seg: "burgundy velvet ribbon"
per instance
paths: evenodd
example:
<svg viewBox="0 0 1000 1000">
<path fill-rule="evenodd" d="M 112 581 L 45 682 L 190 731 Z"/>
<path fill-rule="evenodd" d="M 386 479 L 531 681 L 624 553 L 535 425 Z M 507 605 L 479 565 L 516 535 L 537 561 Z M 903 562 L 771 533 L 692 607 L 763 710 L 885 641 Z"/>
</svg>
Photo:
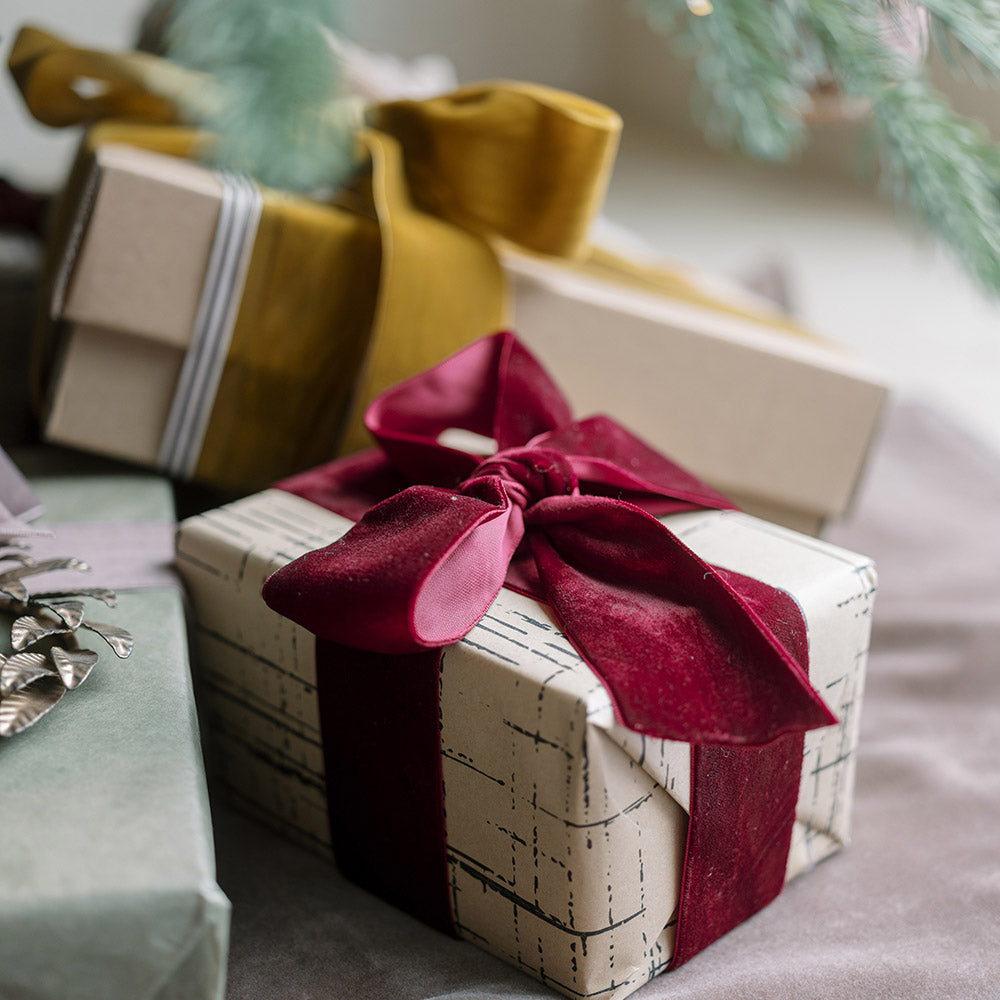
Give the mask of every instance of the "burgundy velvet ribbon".
<svg viewBox="0 0 1000 1000">
<path fill-rule="evenodd" d="M 536 360 L 507 332 L 473 344 L 433 369 L 381 395 L 365 418 L 382 451 L 361 454 L 282 482 L 281 487 L 359 521 L 343 538 L 282 568 L 265 583 L 265 602 L 327 641 L 379 654 L 376 661 L 438 649 L 463 637 L 485 613 L 503 584 L 545 602 L 577 650 L 605 685 L 620 723 L 643 734 L 693 743 L 693 799 L 675 966 L 767 902 L 781 890 L 797 791 L 802 732 L 836 721 L 807 680 L 807 646 L 802 615 L 788 594 L 701 560 L 653 515 L 704 508 L 731 509 L 728 500 L 603 416 L 573 423 L 567 403 Z M 454 427 L 496 440 L 497 453 L 485 458 L 439 444 L 441 434 Z M 763 782 L 763 795 L 741 793 L 751 783 Z"/>
</svg>

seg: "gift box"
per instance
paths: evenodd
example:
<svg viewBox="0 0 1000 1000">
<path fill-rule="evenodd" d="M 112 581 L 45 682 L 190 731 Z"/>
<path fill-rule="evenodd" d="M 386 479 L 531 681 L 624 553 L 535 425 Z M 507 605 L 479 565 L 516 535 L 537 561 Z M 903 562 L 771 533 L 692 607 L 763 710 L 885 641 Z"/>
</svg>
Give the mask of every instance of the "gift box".
<svg viewBox="0 0 1000 1000">
<path fill-rule="evenodd" d="M 438 99 L 386 103 L 370 110 L 375 127 L 362 137 L 370 173 L 328 205 L 262 191 L 263 215 L 242 225 L 250 236 L 236 237 L 229 203 L 242 203 L 217 174 L 161 154 L 190 152 L 198 141 L 168 128 L 100 125 L 90 135 L 90 183 L 70 183 L 66 202 L 76 215 L 68 237 L 53 247 L 59 265 L 52 306 L 64 329 L 51 346 L 49 438 L 245 491 L 369 442 L 359 419 L 369 401 L 382 391 L 482 335 L 512 323 L 543 360 L 561 372 L 567 394 L 578 408 L 621 413 L 632 428 L 757 513 L 811 533 L 845 510 L 858 480 L 885 392 L 877 377 L 839 349 L 810 336 L 772 309 L 680 269 L 651 266 L 592 246 L 586 237 L 603 199 L 620 122 L 608 108 L 545 88 L 505 83 L 468 87 Z M 26 98 L 40 116 L 25 80 L 45 76 L 45 60 L 15 59 Z M 113 398 L 98 389 L 111 366 L 119 387 Z M 159 153 L 114 148 L 115 142 L 150 147 Z M 229 258 L 218 246 L 228 233 Z M 214 252 L 230 262 L 214 268 Z"/>
<path fill-rule="evenodd" d="M 99 129 L 88 138 L 89 175 L 55 279 L 51 311 L 61 322 L 51 371 L 44 428 L 49 440 L 231 488 L 267 481 L 331 457 L 364 353 L 378 271 L 378 231 L 369 220 L 311 201 L 232 182 L 185 159 L 102 139 L 108 131 Z M 256 236 L 234 229 L 241 223 Z M 105 388 L 113 371 L 113 393 Z"/>
<path fill-rule="evenodd" d="M 86 559 L 91 573 L 56 571 L 25 580 L 31 590 L 110 586 L 118 588 L 118 607 L 94 609 L 93 618 L 129 631 L 135 640 L 131 655 L 121 660 L 105 648 L 91 674 L 31 727 L 0 742 L 0 788 L 7 862 L 0 872 L 0 994 L 6 997 L 195 1000 L 221 1000 L 224 986 L 230 905 L 216 884 L 208 801 L 188 663 L 187 636 L 181 594 L 170 566 L 174 520 L 170 489 L 160 478 L 113 469 L 85 456 L 54 458 L 36 451 L 17 456 L 46 508 L 39 525 L 53 529 L 54 536 L 31 538 L 29 551 L 37 560 L 56 555 Z M 6 639 L 13 616 L 4 619 Z M 104 646 L 93 634 L 94 651 Z"/>
<path fill-rule="evenodd" d="M 271 191 L 246 181 L 178 169 L 166 187 L 160 184 L 178 163 L 145 161 L 127 182 L 101 149 L 116 142 L 181 157 L 203 153 L 210 137 L 179 125 L 172 97 L 204 86 L 204 79 L 152 57 L 77 49 L 37 29 L 25 28 L 14 42 L 10 68 L 32 114 L 50 124 L 94 122 L 68 183 L 50 241 L 52 310 L 72 331 L 67 341 L 57 331 L 39 347 L 40 368 L 52 400 L 46 432 L 51 439 L 150 464 L 226 488 L 247 490 L 355 445 L 359 410 L 375 393 L 503 324 L 504 278 L 491 242 L 500 238 L 536 252 L 574 254 L 583 242 L 587 225 L 602 197 L 621 120 L 604 106 L 548 88 L 514 83 L 472 85 L 439 100 L 386 102 L 368 110 L 373 127 L 359 132 L 360 174 L 329 203 Z M 143 355 L 124 374 L 118 395 L 100 391 L 103 373 L 124 353 Z M 79 76 L 109 84 L 95 99 L 80 94 Z M 164 369 L 147 392 L 139 367 Z M 563 190 L 540 203 L 536 192 Z"/>
<path fill-rule="evenodd" d="M 347 470 L 348 492 L 364 509 L 386 469 L 368 456 L 343 462 L 182 522 L 178 536 L 178 565 L 191 591 L 208 717 L 226 785 L 244 807 L 308 846 L 334 849 L 346 873 L 422 918 L 485 948 L 567 995 L 625 996 L 762 906 L 782 885 L 848 843 L 861 698 L 876 576 L 870 560 L 731 509 L 713 492 L 600 420 L 539 434 L 539 403 L 515 398 L 537 369 L 514 347 L 494 391 L 477 380 L 492 363 L 480 353 L 461 371 L 444 363 L 425 381 L 406 382 L 398 393 L 423 402 L 405 421 L 385 395 L 376 436 L 402 469 L 414 441 L 431 480 L 448 464 L 480 461 L 433 444 L 441 425 L 483 435 L 495 406 L 537 446 L 586 447 L 601 454 L 575 464 L 590 479 L 614 459 L 610 479 L 639 498 L 654 480 L 671 482 L 672 510 L 659 521 L 594 489 L 599 506 L 629 507 L 629 531 L 609 530 L 598 549 L 632 545 L 631 532 L 650 533 L 652 548 L 668 535 L 698 568 L 687 576 L 693 591 L 720 572 L 730 580 L 751 578 L 788 596 L 802 614 L 813 709 L 833 710 L 802 737 L 744 732 L 729 746 L 710 724 L 695 742 L 647 721 L 651 704 L 684 716 L 684 698 L 696 692 L 694 677 L 662 681 L 653 646 L 626 662 L 624 680 L 594 670 L 593 644 L 617 639 L 607 622 L 644 600 L 626 572 L 605 598 L 548 596 L 549 606 L 524 593 L 524 575 L 496 595 L 471 630 L 439 652 L 434 645 L 466 630 L 466 591 L 480 589 L 491 558 L 478 548 L 468 557 L 457 541 L 429 541 L 428 525 L 456 517 L 466 498 L 493 496 L 476 473 L 456 491 L 415 487 L 381 503 L 357 527 L 370 544 L 388 537 L 381 570 L 354 561 L 334 592 L 310 569 L 281 591 L 308 606 L 300 623 L 267 610 L 259 595 L 266 581 L 269 603 L 281 574 L 343 550 L 352 522 L 327 508 L 341 503 L 329 477 Z M 396 634 L 397 577 L 412 562 L 431 584 L 428 604 L 405 597 L 403 619 L 436 637 L 415 653 Z M 354 649 L 357 620 L 371 620 L 386 646 L 364 654 Z M 781 745 L 781 781 L 727 768 L 753 768 Z M 722 664 L 742 655 L 724 653 L 712 663 L 719 702 L 730 706 Z M 531 466 L 523 448 L 505 450 L 501 426 L 498 455 Z M 490 535 L 501 514 L 491 508 L 475 526 Z M 656 581 L 678 570 L 671 558 L 653 563 Z M 757 699 L 765 713 L 787 701 L 773 692 Z M 593 551 L 567 563 L 592 569 L 603 556 Z M 694 661 L 713 641 L 702 637 L 682 657 Z M 699 600 L 683 589 L 671 606 L 690 609 Z M 450 562 L 458 580 L 449 583 L 434 574 Z M 573 540 L 557 532 L 552 545 L 562 553 Z M 447 414 L 449 400 L 478 419 Z M 486 351 L 507 351 L 511 340 L 501 336 Z M 787 816 L 783 834 L 772 826 L 777 813 Z M 722 633 L 743 628 L 729 617 Z"/>
<path fill-rule="evenodd" d="M 703 286 L 704 277 L 644 265 L 600 249 L 589 261 L 571 268 L 554 261 L 510 253 L 504 260 L 512 284 L 513 328 L 543 363 L 556 372 L 576 412 L 609 412 L 653 445 L 738 502 L 747 512 L 812 535 L 848 511 L 887 395 L 879 376 L 858 358 L 829 341 L 792 330 L 786 318 L 757 302 L 744 302 L 731 290 Z M 671 278 L 682 286 L 678 295 L 666 294 Z M 729 310 L 719 307 L 720 295 L 732 304 Z"/>
</svg>

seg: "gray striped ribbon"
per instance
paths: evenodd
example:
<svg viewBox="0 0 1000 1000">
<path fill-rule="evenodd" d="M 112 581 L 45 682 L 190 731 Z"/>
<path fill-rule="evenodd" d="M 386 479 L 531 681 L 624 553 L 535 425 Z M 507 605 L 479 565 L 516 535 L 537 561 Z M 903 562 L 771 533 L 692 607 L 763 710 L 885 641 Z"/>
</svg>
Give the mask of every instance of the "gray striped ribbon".
<svg viewBox="0 0 1000 1000">
<path fill-rule="evenodd" d="M 259 188 L 245 177 L 220 172 L 223 191 L 217 226 L 189 348 L 184 360 L 160 446 L 159 466 L 177 478 L 191 478 L 202 447 L 230 344 L 261 212 L 262 198 Z"/>
</svg>

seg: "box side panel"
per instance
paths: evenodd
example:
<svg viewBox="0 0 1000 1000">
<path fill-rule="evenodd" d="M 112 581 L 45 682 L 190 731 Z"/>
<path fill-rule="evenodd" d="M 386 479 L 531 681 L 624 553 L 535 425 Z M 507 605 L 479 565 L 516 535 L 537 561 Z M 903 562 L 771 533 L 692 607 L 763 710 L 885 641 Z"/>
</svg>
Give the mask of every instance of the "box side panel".
<svg viewBox="0 0 1000 1000">
<path fill-rule="evenodd" d="M 775 330 L 740 331 L 740 324 L 702 311 L 590 281 L 585 287 L 563 274 L 542 273 L 513 273 L 514 328 L 547 368 L 559 373 L 559 382 L 577 414 L 608 413 L 635 433 L 719 489 L 806 512 L 810 517 L 836 516 L 848 507 L 886 392 L 838 352 Z"/>
<path fill-rule="evenodd" d="M 163 432 L 183 358 L 179 350 L 168 345 L 140 339 L 98 327 L 79 325 L 68 328 L 51 386 L 44 428 L 45 437 L 50 441 L 148 466 L 156 465 Z"/>
<path fill-rule="evenodd" d="M 269 491 L 183 522 L 176 542 L 178 566 L 190 591 L 197 618 L 195 631 L 204 710 L 213 741 L 213 763 L 236 801 L 298 841 L 326 853 L 330 849 L 324 772 L 315 681 L 315 640 L 311 634 L 266 608 L 260 596 L 261 585 L 270 572 L 301 554 L 328 542 L 351 523 L 286 493 Z"/>
</svg>

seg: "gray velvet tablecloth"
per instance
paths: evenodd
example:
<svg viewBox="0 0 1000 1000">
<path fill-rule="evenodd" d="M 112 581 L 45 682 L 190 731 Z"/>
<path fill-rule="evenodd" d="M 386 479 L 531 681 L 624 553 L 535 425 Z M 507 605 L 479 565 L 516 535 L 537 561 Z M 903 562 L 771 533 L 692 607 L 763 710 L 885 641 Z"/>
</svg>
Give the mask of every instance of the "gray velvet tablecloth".
<svg viewBox="0 0 1000 1000">
<path fill-rule="evenodd" d="M 827 533 L 829 540 L 875 557 L 880 575 L 859 765 L 853 846 L 790 885 L 775 903 L 677 971 L 658 978 L 636 993 L 637 1000 L 735 1000 L 838 998 L 933 1000 L 1000 997 L 1000 459 L 931 410 L 908 404 L 889 413 L 854 515 Z M 215 799 L 219 877 L 234 906 L 228 995 L 235 1000 L 406 1000 L 556 997 L 546 988 L 469 945 L 448 939 L 402 915 L 343 880 L 329 864 L 291 845 Z"/>
</svg>

